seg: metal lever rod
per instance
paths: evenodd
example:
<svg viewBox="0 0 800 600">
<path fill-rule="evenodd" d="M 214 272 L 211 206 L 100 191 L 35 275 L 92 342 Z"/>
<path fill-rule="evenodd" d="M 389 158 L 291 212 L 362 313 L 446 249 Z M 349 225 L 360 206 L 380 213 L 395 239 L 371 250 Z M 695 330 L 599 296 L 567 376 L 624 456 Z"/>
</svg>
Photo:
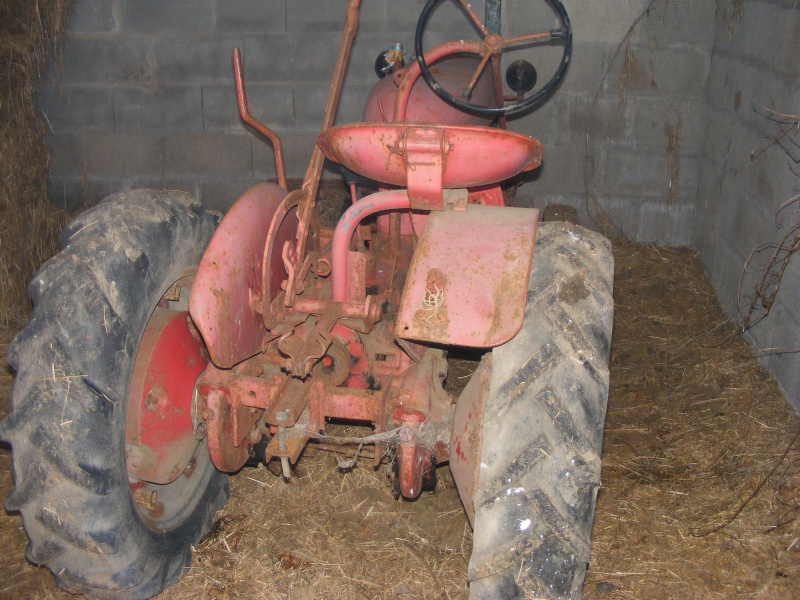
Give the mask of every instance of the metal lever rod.
<svg viewBox="0 0 800 600">
<path fill-rule="evenodd" d="M 237 97 L 240 116 L 247 124 L 269 139 L 273 147 L 275 159 L 276 173 L 279 186 L 287 190 L 287 183 L 285 171 L 285 166 L 282 145 L 280 138 L 275 132 L 259 121 L 249 112 L 246 95 L 242 65 L 241 48 L 233 48 L 232 55 Z"/>
</svg>

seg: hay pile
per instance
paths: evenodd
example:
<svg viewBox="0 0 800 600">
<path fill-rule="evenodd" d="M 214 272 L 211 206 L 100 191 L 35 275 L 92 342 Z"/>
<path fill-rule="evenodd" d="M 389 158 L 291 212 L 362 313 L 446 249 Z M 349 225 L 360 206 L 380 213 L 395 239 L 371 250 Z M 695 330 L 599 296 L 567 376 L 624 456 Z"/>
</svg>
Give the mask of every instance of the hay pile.
<svg viewBox="0 0 800 600">
<path fill-rule="evenodd" d="M 49 156 L 44 141 L 46 126 L 34 105 L 35 94 L 49 62 L 58 58 L 70 0 L 4 0 L 0 5 L 0 281 L 0 327 L 16 326 L 27 317 L 30 306 L 27 295 L 27 284 L 36 269 L 56 251 L 58 235 L 66 222 L 66 215 L 48 203 L 46 196 Z"/>
<path fill-rule="evenodd" d="M 4 360 L 11 337 L 22 325 L 31 309 L 26 287 L 36 269 L 56 251 L 58 236 L 67 220 L 66 214 L 50 205 L 46 196 L 49 157 L 44 141 L 46 126 L 34 106 L 34 97 L 49 61 L 57 59 L 64 32 L 69 0 L 3 0 L 0 5 L 0 362 L 0 419 L 9 412 L 12 375 Z M 25 538 L 19 517 L 3 516 L 0 520 L 0 537 L 9 549 L 4 561 L 0 598 L 18 595 L 12 591 L 22 576 L 24 595 L 52 588 L 52 579 L 44 571 L 31 569 L 24 559 Z M 4 444 L 0 449 L 0 486 L 4 498 L 11 489 L 10 452 Z"/>
<path fill-rule="evenodd" d="M 727 322 L 695 255 L 689 250 L 674 250 L 616 242 L 615 320 L 611 367 L 611 387 L 603 450 L 602 489 L 598 500 L 590 570 L 586 582 L 587 598 L 797 598 L 800 585 L 800 422 L 769 373 L 759 367 L 746 344 L 734 334 L 734 325 Z"/>
</svg>

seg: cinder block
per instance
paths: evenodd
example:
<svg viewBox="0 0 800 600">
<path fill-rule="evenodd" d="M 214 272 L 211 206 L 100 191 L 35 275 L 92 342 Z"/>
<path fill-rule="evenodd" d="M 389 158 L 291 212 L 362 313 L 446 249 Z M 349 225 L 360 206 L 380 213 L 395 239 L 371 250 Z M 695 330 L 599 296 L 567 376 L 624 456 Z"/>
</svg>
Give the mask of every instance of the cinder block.
<svg viewBox="0 0 800 600">
<path fill-rule="evenodd" d="M 708 79 L 707 86 L 706 102 L 709 107 L 714 109 L 718 112 L 722 110 L 729 110 L 732 112 L 738 112 L 742 105 L 742 97 L 741 90 L 739 90 L 738 101 L 735 97 L 735 92 L 730 91 L 729 84 L 732 78 L 730 73 L 734 67 L 735 62 L 732 57 L 722 52 L 716 52 L 713 56 Z"/>
<path fill-rule="evenodd" d="M 238 133 L 208 132 L 199 133 L 189 132 L 183 132 L 163 136 L 164 175 L 168 177 L 182 177 L 219 178 L 252 177 L 252 164 L 251 137 L 246 132 Z"/>
<path fill-rule="evenodd" d="M 162 84 L 154 88 L 116 88 L 113 93 L 116 127 L 117 131 L 152 131 L 156 132 L 173 131 L 199 131 L 203 129 L 202 99 L 200 86 L 184 85 L 166 85 Z"/>
<path fill-rule="evenodd" d="M 535 195 L 546 193 L 565 194 L 582 193 L 584 189 L 584 148 L 571 145 L 549 144 L 544 147 L 544 153 L 542 165 L 530 175 L 533 179 L 530 183 L 526 183 L 524 189 Z M 526 179 L 530 176 L 526 173 Z"/>
<path fill-rule="evenodd" d="M 249 110 L 254 117 L 279 133 L 284 134 L 294 126 L 293 90 L 290 84 L 276 83 L 248 83 L 246 87 Z M 246 131 L 247 127 L 240 118 L 234 83 L 224 83 L 222 84 L 206 84 L 202 86 L 204 126 L 206 130 L 227 130 Z"/>
<path fill-rule="evenodd" d="M 299 82 L 294 85 L 294 107 L 296 118 L 297 127 L 300 129 L 317 129 L 321 126 L 328 93 L 330 86 L 323 82 Z M 340 100 L 340 108 L 339 113 L 342 113 Z"/>
<path fill-rule="evenodd" d="M 608 0 L 603 2 L 569 2 L 566 7 L 572 23 L 574 38 L 589 42 L 600 42 L 616 46 L 622 41 L 632 23 L 642 12 L 646 3 L 641 0 Z M 630 42 L 635 43 L 641 39 L 642 33 L 641 28 L 636 28 Z M 521 2 L 523 6 L 527 4 L 524 0 L 513 0 L 509 8 Z M 512 12 L 509 17 L 517 19 Z"/>
<path fill-rule="evenodd" d="M 53 176 L 52 174 L 47 184 L 47 191 L 48 199 L 56 206 L 70 212 L 76 212 L 94 205 L 107 195 L 108 182 L 104 180 L 100 185 L 94 180 L 83 178 Z"/>
<path fill-rule="evenodd" d="M 567 130 L 576 140 L 588 135 L 590 143 L 609 142 L 624 142 L 630 138 L 631 123 L 633 119 L 633 108 L 629 103 L 626 107 L 621 106 L 617 99 L 599 98 L 592 104 L 593 94 L 574 94 L 565 95 L 557 119 L 561 127 Z"/>
<path fill-rule="evenodd" d="M 618 57 L 611 67 L 606 84 L 609 91 L 619 94 L 623 88 L 629 97 L 636 95 L 670 97 L 683 99 L 704 97 L 710 69 L 710 55 L 700 49 L 689 47 L 682 47 L 663 49 L 654 49 L 644 45 L 631 45 L 631 57 L 627 62 Z"/>
<path fill-rule="evenodd" d="M 84 133 L 63 132 L 48 139 L 48 146 L 51 151 L 51 178 L 62 180 L 72 178 L 83 180 L 161 176 L 161 156 L 159 137 L 145 133 L 131 132 L 89 131 Z"/>
<path fill-rule="evenodd" d="M 608 235 L 614 235 L 619 232 L 632 239 L 637 240 L 641 222 L 641 204 L 638 198 L 619 196 L 597 195 L 594 201 L 583 202 L 590 228 L 603 232 Z"/>
<path fill-rule="evenodd" d="M 666 198 L 669 182 L 665 157 L 663 153 L 651 152 L 645 152 L 630 148 L 620 148 L 612 147 L 604 155 L 600 155 L 594 178 L 595 184 L 605 189 L 624 194 L 629 193 L 644 197 L 655 197 Z"/>
<path fill-rule="evenodd" d="M 654 47 L 661 48 L 677 45 L 688 44 L 702 48 L 710 54 L 714 41 L 715 19 L 718 8 L 717 3 L 707 2 L 695 2 L 691 0 L 676 2 L 661 2 L 650 10 L 647 17 L 640 25 L 643 32 L 642 39 Z"/>
<path fill-rule="evenodd" d="M 373 83 L 348 85 L 343 91 L 338 108 L 336 119 L 336 124 L 359 122 L 363 121 L 363 112 L 366 101 L 372 89 L 373 84 L 377 82 L 377 77 Z M 319 125 L 322 119 L 309 123 L 310 126 Z M 304 114 L 298 109 L 298 119 Z M 320 108 L 324 109 L 325 98 L 323 104 Z"/>
<path fill-rule="evenodd" d="M 763 69 L 772 69 L 785 72 L 796 72 L 797 58 L 797 43 L 800 37 L 797 30 L 798 18 L 796 7 L 776 2 L 751 2 L 744 9 L 741 17 L 734 23 L 728 39 L 728 52 L 737 56 L 746 57 L 757 66 Z"/>
<path fill-rule="evenodd" d="M 82 135 L 76 132 L 60 131 L 55 135 L 51 136 L 45 136 L 45 140 L 50 154 L 50 163 L 49 168 L 51 177 L 61 179 L 72 177 L 80 177 L 83 165 L 79 152 L 79 141 Z"/>
<path fill-rule="evenodd" d="M 234 204 L 236 200 L 258 181 L 248 178 L 240 178 L 242 179 L 224 180 L 198 180 L 199 192 L 199 198 L 205 207 L 225 213 Z"/>
<path fill-rule="evenodd" d="M 101 86 L 80 86 L 66 85 L 64 86 L 50 86 L 43 90 L 38 100 L 38 106 L 46 116 L 48 123 L 58 132 L 66 130 L 79 130 L 83 131 L 93 129 L 114 130 L 114 108 L 111 87 Z"/>
<path fill-rule="evenodd" d="M 181 31 L 188 32 L 209 32 L 213 30 L 213 21 L 212 0 L 130 0 L 123 3 L 123 31 L 138 33 L 156 33 Z"/>
<path fill-rule="evenodd" d="M 115 31 L 117 26 L 114 10 L 114 0 L 81 0 L 70 5 L 70 14 L 68 18 L 67 27 L 69 33 L 106 33 Z"/>
<path fill-rule="evenodd" d="M 286 0 L 224 0 L 215 4 L 217 31 L 222 32 L 270 32 L 286 30 Z"/>
<path fill-rule="evenodd" d="M 781 330 L 785 332 L 785 337 L 792 338 L 788 341 L 776 340 L 778 346 L 786 348 L 795 348 L 800 349 L 800 328 L 795 326 L 800 322 L 800 305 L 797 301 L 800 296 L 800 270 L 796 262 L 786 269 L 780 283 L 774 304 L 783 311 L 773 315 L 774 321 Z M 788 323 L 796 327 L 785 327 Z M 797 261 L 795 256 L 791 261 Z"/>
<path fill-rule="evenodd" d="M 657 202 L 648 202 L 642 203 L 640 210 L 640 222 L 638 231 L 635 239 L 638 241 L 667 245 L 670 235 L 670 220 L 669 208 L 666 203 L 661 201 Z"/>
<path fill-rule="evenodd" d="M 691 225 L 691 230 L 689 242 L 690 246 L 700 251 L 701 259 L 709 252 L 713 237 L 713 220 L 716 216 L 715 205 L 719 191 L 717 183 L 718 177 L 718 165 L 706 155 L 701 155 L 700 176 L 698 187 L 697 197 L 694 203 L 696 207 L 695 217 Z"/>
<path fill-rule="evenodd" d="M 696 199 L 699 184 L 700 162 L 700 154 L 686 154 L 682 153 L 678 155 L 679 165 L 679 169 L 677 185 L 677 189 L 671 197 L 673 201 L 684 201 Z M 667 194 L 667 198 L 670 198 L 670 189 L 668 184 Z M 666 167 L 669 177 L 669 163 Z"/>
<path fill-rule="evenodd" d="M 692 246 L 692 237 L 696 223 L 698 219 L 697 212 L 697 206 L 693 203 L 675 203 L 668 206 L 668 211 L 670 215 L 670 231 L 667 241 L 668 245 L 677 247 L 688 246 Z"/>
<path fill-rule="evenodd" d="M 78 151 L 78 155 L 83 173 L 90 178 L 120 178 L 154 176 L 160 176 L 162 172 L 160 141 L 158 135 L 139 132 L 113 132 L 91 131 L 81 136 Z"/>
<path fill-rule="evenodd" d="M 725 205 L 721 206 L 718 212 L 716 231 L 718 237 L 725 240 L 744 256 L 748 255 L 752 249 L 774 241 L 778 234 L 774 220 L 774 216 L 762 207 L 758 206 L 756 201 L 750 194 L 739 194 L 729 196 Z"/>
<path fill-rule="evenodd" d="M 312 152 L 316 145 L 318 130 L 294 130 L 290 136 L 285 136 L 283 140 L 287 177 L 292 178 L 303 178 Z M 274 154 L 271 147 L 267 144 L 254 141 L 253 146 L 253 177 L 258 180 L 265 180 L 275 176 Z"/>
<path fill-rule="evenodd" d="M 430 16 L 426 31 L 433 34 L 441 34 L 452 33 L 450 39 L 477 39 L 478 35 L 467 16 L 457 3 L 449 2 L 441 2 Z M 408 48 L 413 54 L 413 42 L 414 34 L 418 20 L 427 0 L 409 0 L 402 2 L 387 0 L 385 11 L 385 31 L 400 34 L 405 33 L 408 37 Z M 472 2 L 473 6 L 481 18 L 485 15 L 481 4 Z M 426 48 L 431 47 L 426 39 Z"/>
<path fill-rule="evenodd" d="M 272 81 L 309 81 L 314 82 L 329 81 L 333 70 L 340 35 L 332 33 L 320 33 L 314 36 L 314 43 L 310 43 L 308 38 L 294 34 L 267 34 L 263 35 L 243 34 L 242 47 L 247 66 L 246 75 L 249 81 L 267 82 Z"/>
<path fill-rule="evenodd" d="M 170 35 L 157 37 L 153 42 L 156 80 L 161 84 L 176 83 L 197 83 L 226 82 L 233 86 L 232 48 L 242 46 L 242 39 L 240 35 L 231 34 L 209 35 Z M 256 59 L 245 52 L 247 64 Z M 249 67 L 246 77 L 253 69 Z"/>
<path fill-rule="evenodd" d="M 724 243 L 718 246 L 719 251 L 715 263 L 715 270 L 713 275 L 717 282 L 715 289 L 727 315 L 735 315 L 739 312 L 738 298 L 739 282 L 747 256 L 728 244 Z"/>
<path fill-rule="evenodd" d="M 147 56 L 147 40 L 142 38 L 84 38 L 77 36 L 67 38 L 64 50 L 63 79 L 64 83 L 137 83 L 146 81 L 152 72 Z"/>
<path fill-rule="evenodd" d="M 555 91 L 555 96 L 568 92 L 588 93 L 592 98 L 600 86 L 606 69 L 608 55 L 613 49 L 606 44 L 599 42 L 588 42 L 581 39 L 573 39 L 573 45 L 572 56 L 567 70 L 561 83 Z M 535 54 L 537 49 L 533 49 L 528 53 Z M 544 79 L 545 73 L 539 73 L 540 77 Z M 540 78 L 540 85 L 545 82 Z"/>
<path fill-rule="evenodd" d="M 702 151 L 706 136 L 707 112 L 705 103 L 698 99 L 686 101 L 671 98 L 665 99 L 655 98 L 641 101 L 637 99 L 631 104 L 633 115 L 630 139 L 635 141 L 637 148 L 662 149 L 666 148 L 666 126 L 675 129 L 680 122 L 679 150 L 683 153 L 698 153 Z"/>
<path fill-rule="evenodd" d="M 509 129 L 533 137 L 543 144 L 546 156 L 552 146 L 561 144 L 566 145 L 577 142 L 577 136 L 571 136 L 559 117 L 564 101 L 560 96 L 554 96 L 534 109 L 521 115 L 516 115 L 506 121 Z M 580 135 L 581 143 L 585 140 L 584 136 Z"/>
<path fill-rule="evenodd" d="M 287 30 L 294 32 L 312 33 L 327 32 L 341 32 L 345 24 L 347 0 L 331 0 L 321 3 L 317 0 L 291 0 L 287 2 L 286 13 Z M 360 4 L 358 31 L 363 32 L 371 32 L 380 31 L 384 24 L 384 0 L 372 0 Z M 307 43 L 314 45 L 314 39 L 308 39 Z"/>
</svg>

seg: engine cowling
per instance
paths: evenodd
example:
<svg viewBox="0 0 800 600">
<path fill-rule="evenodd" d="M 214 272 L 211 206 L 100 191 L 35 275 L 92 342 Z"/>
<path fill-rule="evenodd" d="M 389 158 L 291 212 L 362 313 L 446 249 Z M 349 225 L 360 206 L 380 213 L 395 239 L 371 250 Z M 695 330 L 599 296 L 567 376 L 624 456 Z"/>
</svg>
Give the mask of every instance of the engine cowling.
<svg viewBox="0 0 800 600">
<path fill-rule="evenodd" d="M 433 92 L 421 77 L 414 85 L 408 105 L 406 122 L 414 123 L 460 125 L 487 125 L 491 119 L 467 113 L 448 105 Z M 460 95 L 473 75 L 478 65 L 478 59 L 474 57 L 459 56 L 445 58 L 434 63 L 437 79 L 451 94 Z M 363 115 L 364 122 L 391 122 L 395 98 L 398 88 L 392 77 L 388 76 L 378 81 L 368 96 Z M 471 103 L 492 106 L 496 105 L 493 79 L 491 70 L 487 65 L 472 91 Z"/>
</svg>

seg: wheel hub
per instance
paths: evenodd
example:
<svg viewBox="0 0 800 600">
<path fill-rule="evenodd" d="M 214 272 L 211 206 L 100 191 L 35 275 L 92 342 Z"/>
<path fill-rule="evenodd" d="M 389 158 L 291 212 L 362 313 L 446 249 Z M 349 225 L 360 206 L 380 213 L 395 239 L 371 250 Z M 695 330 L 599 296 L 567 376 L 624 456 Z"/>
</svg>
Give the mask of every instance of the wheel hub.
<svg viewBox="0 0 800 600">
<path fill-rule="evenodd" d="M 126 422 L 126 459 L 129 478 L 164 484 L 174 481 L 187 466 L 198 445 L 192 418 L 192 404 L 195 382 L 208 363 L 200 337 L 190 325 L 188 312 L 156 308 L 146 327 L 138 350 L 129 388 Z"/>
</svg>

